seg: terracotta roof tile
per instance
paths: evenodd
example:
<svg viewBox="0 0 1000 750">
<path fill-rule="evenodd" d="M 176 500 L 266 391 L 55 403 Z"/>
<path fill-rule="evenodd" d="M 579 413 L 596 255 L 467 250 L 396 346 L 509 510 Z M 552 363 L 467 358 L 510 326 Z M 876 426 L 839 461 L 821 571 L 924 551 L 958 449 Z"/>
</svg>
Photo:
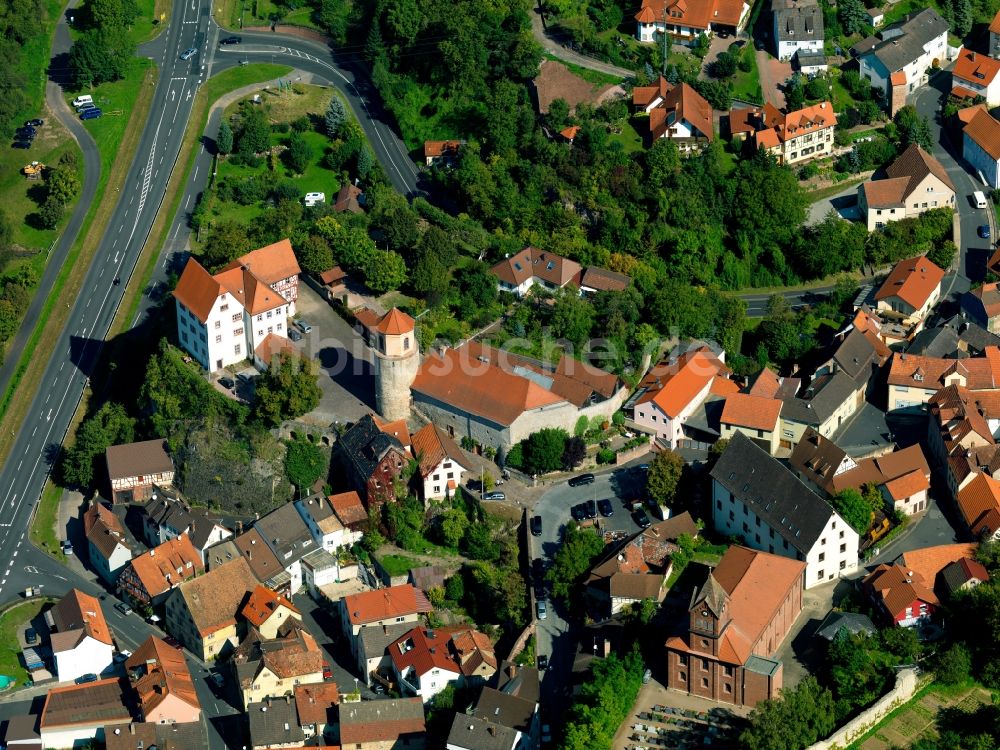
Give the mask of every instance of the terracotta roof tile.
<svg viewBox="0 0 1000 750">
<path fill-rule="evenodd" d="M 292 357 L 298 357 L 299 353 L 290 340 L 283 336 L 272 332 L 268 334 L 258 345 L 255 350 L 255 354 L 266 366 L 270 366 L 274 359 L 283 354 Z"/>
<path fill-rule="evenodd" d="M 412 445 L 415 456 L 419 463 L 421 476 L 426 477 L 448 457 L 468 471 L 467 460 L 459 447 L 452 438 L 434 424 L 430 423 L 422 428 L 412 436 Z"/>
<path fill-rule="evenodd" d="M 252 528 L 233 539 L 234 543 L 251 570 L 259 581 L 265 582 L 282 571 L 284 567 L 266 542 L 258 529 Z"/>
<path fill-rule="evenodd" d="M 130 567 L 150 598 L 154 598 L 186 580 L 194 577 L 205 571 L 199 554 L 186 533 L 162 543 L 156 547 L 132 559 L 126 570 Z"/>
<path fill-rule="evenodd" d="M 647 392 L 640 398 L 640 402 L 653 401 L 663 413 L 672 418 L 678 416 L 700 394 L 708 387 L 710 392 L 712 383 L 718 376 L 729 373 L 729 369 L 713 354 L 706 347 L 685 353 L 672 362 L 656 364 L 643 379 L 641 385 Z"/>
<path fill-rule="evenodd" d="M 988 28 L 989 32 L 993 33 L 1000 34 L 1000 12 L 999 10 L 993 18 Z"/>
<path fill-rule="evenodd" d="M 415 325 L 414 319 L 394 306 L 392 309 L 383 316 L 375 326 L 375 330 L 386 335 L 401 335 L 407 333 L 413 332 Z"/>
<path fill-rule="evenodd" d="M 147 717 L 161 705 L 171 695 L 192 707 L 200 710 L 200 704 L 186 660 L 181 650 L 170 646 L 156 636 L 150 636 L 125 663 L 126 673 L 138 698 L 143 716 Z"/>
<path fill-rule="evenodd" d="M 492 274 L 502 281 L 518 286 L 528 279 L 533 277 L 558 287 L 562 287 L 581 274 L 582 268 L 577 262 L 538 248 L 527 246 L 516 254 L 497 263 L 490 270 Z"/>
<path fill-rule="evenodd" d="M 39 723 L 43 733 L 61 728 L 92 726 L 130 721 L 132 717 L 127 705 L 126 688 L 124 681 L 117 678 L 110 678 L 84 684 L 50 688 L 46 696 Z"/>
<path fill-rule="evenodd" d="M 876 294 L 875 299 L 880 301 L 894 297 L 901 299 L 918 310 L 924 305 L 934 290 L 938 288 L 944 276 L 944 271 L 931 262 L 924 255 L 898 262 Z"/>
<path fill-rule="evenodd" d="M 910 182 L 908 177 L 899 177 L 868 181 L 862 184 L 861 188 L 864 193 L 865 203 L 869 209 L 881 209 L 905 206 L 907 188 Z"/>
<path fill-rule="evenodd" d="M 448 156 L 452 157 L 457 156 L 459 149 L 466 143 L 461 140 L 443 140 L 441 141 L 425 141 L 424 146 L 424 152 L 425 158 L 438 158 L 444 156 Z"/>
<path fill-rule="evenodd" d="M 323 272 L 320 276 L 321 282 L 325 285 L 330 285 L 344 280 L 349 275 L 338 265 Z"/>
<path fill-rule="evenodd" d="M 998 527 L 988 528 L 993 525 L 992 516 L 1000 511 L 1000 481 L 985 473 L 980 472 L 964 487 L 958 491 L 957 503 L 965 521 L 973 534 L 977 534 L 985 524 L 990 536 L 997 531 Z"/>
<path fill-rule="evenodd" d="M 974 142 L 993 159 L 1000 161 L 1000 123 L 988 111 L 983 110 L 976 113 L 964 128 L 964 134 Z"/>
<path fill-rule="evenodd" d="M 114 480 L 134 477 L 173 472 L 174 466 L 166 448 L 166 441 L 161 439 L 150 440 L 119 445 L 110 446 L 106 451 L 106 460 L 110 479 Z"/>
<path fill-rule="evenodd" d="M 299 275 L 301 271 L 294 254 L 291 244 L 288 239 L 284 239 L 270 245 L 254 250 L 239 258 L 235 262 L 248 268 L 256 278 L 268 285 Z"/>
<path fill-rule="evenodd" d="M 902 566 L 917 573 L 927 582 L 934 582 L 941 571 L 950 564 L 956 561 L 975 556 L 979 544 L 969 543 L 940 545 L 907 551 L 902 554 Z"/>
<path fill-rule="evenodd" d="M 195 258 L 191 257 L 186 264 L 179 280 L 173 292 L 174 297 L 178 300 L 203 323 L 207 322 L 209 314 L 222 290 L 222 286 Z"/>
<path fill-rule="evenodd" d="M 985 313 L 988 318 L 1000 315 L 1000 282 L 988 282 L 977 288 L 970 290 L 969 294 L 977 299 L 982 305 Z"/>
<path fill-rule="evenodd" d="M 334 682 L 321 683 L 295 686 L 294 695 L 300 726 L 318 725 L 322 728 L 323 726 L 336 723 L 336 707 L 340 702 L 340 694 L 337 686 Z"/>
<path fill-rule="evenodd" d="M 965 49 L 961 53 L 953 68 L 953 81 L 967 81 L 982 86 L 989 86 L 994 80 L 1000 70 L 1000 61 L 986 55 Z"/>
<path fill-rule="evenodd" d="M 407 422 L 405 419 L 387 422 L 382 419 L 376 414 L 372 414 L 373 421 L 381 432 L 394 438 L 405 448 L 409 449 L 412 440 Z"/>
<path fill-rule="evenodd" d="M 106 645 L 113 645 L 113 639 L 99 602 L 96 598 L 73 587 L 52 609 L 51 613 L 57 634 L 67 634 L 66 638 L 53 638 L 52 651 L 72 650 L 86 635 Z"/>
<path fill-rule="evenodd" d="M 964 387 L 974 391 L 1000 389 L 1000 363 L 996 363 L 988 356 L 960 360 L 895 353 L 891 361 L 888 379 L 889 385 L 901 385 L 936 390 L 944 386 L 944 379 L 948 374 L 957 373 L 966 379 Z M 995 356 L 1000 353 L 997 347 L 987 347 L 984 353 L 989 353 L 992 349 Z"/>
<path fill-rule="evenodd" d="M 84 528 L 87 539 L 107 561 L 120 545 L 130 550 L 129 545 L 126 539 L 125 530 L 116 515 L 103 503 L 95 500 L 84 514 Z"/>
<path fill-rule="evenodd" d="M 581 281 L 581 286 L 602 291 L 623 291 L 629 284 L 631 280 L 629 276 L 602 268 L 595 266 L 589 266 L 584 272 Z"/>
<path fill-rule="evenodd" d="M 429 612 L 432 608 L 425 595 L 409 583 L 347 596 L 342 600 L 351 625 L 363 625 L 391 618 L 412 614 Z"/>
<path fill-rule="evenodd" d="M 258 584 L 246 560 L 241 558 L 225 564 L 194 579 L 183 582 L 171 596 L 175 597 L 180 596 L 184 601 L 199 633 L 203 636 L 235 624 L 239 609 L 245 598 Z"/>
<path fill-rule="evenodd" d="M 736 27 L 739 23 L 742 15 L 743 5 L 742 0 L 643 0 L 641 9 L 635 16 L 636 20 L 646 24 L 653 21 L 643 21 L 640 15 L 647 18 L 651 15 L 654 20 L 661 20 L 669 14 L 671 22 L 707 31 L 710 23 Z M 650 14 L 644 13 L 648 9 Z"/>
<path fill-rule="evenodd" d="M 337 517 L 344 526 L 360 523 L 368 521 L 368 515 L 357 491 L 350 491 L 329 496 L 328 499 Z"/>
<path fill-rule="evenodd" d="M 914 471 L 886 483 L 886 488 L 892 498 L 897 501 L 906 499 L 922 491 L 929 489 L 930 485 L 929 478 L 919 471 Z"/>
<path fill-rule="evenodd" d="M 424 707 L 421 698 L 415 697 L 344 704 L 339 712 L 340 724 L 340 739 L 343 747 L 352 747 L 357 744 L 382 742 L 390 746 L 392 742 L 408 736 L 422 736 L 425 730 Z"/>
<path fill-rule="evenodd" d="M 720 423 L 768 431 L 776 430 L 782 406 L 782 401 L 741 393 L 736 393 L 726 398 L 720 419 Z"/>
<path fill-rule="evenodd" d="M 693 137 L 704 137 L 710 141 L 714 138 L 713 112 L 710 104 L 689 84 L 683 82 L 676 85 L 667 84 L 668 88 L 661 101 L 649 112 L 649 127 L 653 138 L 672 137 L 670 131 L 675 123 L 686 122 L 694 129 Z"/>
<path fill-rule="evenodd" d="M 285 607 L 293 613 L 300 613 L 292 602 L 283 596 L 262 585 L 257 585 L 252 592 L 241 612 L 244 619 L 256 628 L 260 628 L 273 614 L 280 607 Z"/>
<path fill-rule="evenodd" d="M 904 70 L 899 70 L 892 73 L 890 77 L 890 82 L 892 86 L 905 86 L 907 82 L 907 78 L 906 74 Z"/>
<path fill-rule="evenodd" d="M 883 605 L 888 613 L 895 619 L 903 615 L 906 608 L 911 606 L 916 600 L 935 606 L 939 604 L 939 600 L 929 586 L 920 575 L 913 571 L 898 565 L 881 564 L 873 572 L 863 579 L 862 586 L 869 590 Z"/>
</svg>

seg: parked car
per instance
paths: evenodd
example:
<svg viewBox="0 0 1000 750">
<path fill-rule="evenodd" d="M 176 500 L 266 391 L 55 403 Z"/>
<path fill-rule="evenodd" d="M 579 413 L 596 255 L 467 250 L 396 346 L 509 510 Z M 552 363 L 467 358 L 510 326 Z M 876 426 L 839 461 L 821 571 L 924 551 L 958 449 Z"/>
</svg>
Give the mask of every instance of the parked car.
<svg viewBox="0 0 1000 750">
<path fill-rule="evenodd" d="M 129 659 L 132 655 L 132 652 L 126 649 L 124 649 L 114 654 L 113 659 L 114 663 L 123 663 Z"/>
<path fill-rule="evenodd" d="M 989 239 L 991 235 L 990 233 L 990 229 L 988 225 L 981 225 L 978 229 L 978 234 L 980 238 L 985 239 Z"/>
<path fill-rule="evenodd" d="M 574 521 L 580 522 L 586 519 L 586 510 L 583 504 L 576 504 L 571 509 L 571 515 Z"/>
<path fill-rule="evenodd" d="M 597 509 L 597 505 L 595 501 L 591 499 L 586 501 L 585 506 L 586 514 L 587 518 L 592 519 L 596 518 L 598 513 Z"/>
<path fill-rule="evenodd" d="M 505 493 L 501 491 L 492 491 L 487 493 L 483 494 L 482 499 L 485 500 L 498 501 L 502 501 L 506 499 Z"/>
<path fill-rule="evenodd" d="M 34 645 L 39 641 L 37 631 L 33 628 L 28 627 L 25 631 L 25 640 L 28 645 Z"/>
<path fill-rule="evenodd" d="M 15 132 L 15 136 L 20 139 L 27 140 L 33 140 L 37 133 L 35 129 L 31 127 L 24 127 L 16 130 Z"/>
<path fill-rule="evenodd" d="M 549 659 L 548 656 L 543 654 L 544 655 L 538 655 L 537 660 L 537 666 L 540 671 L 547 669 Z"/>
<path fill-rule="evenodd" d="M 541 516 L 536 515 L 531 518 L 530 525 L 530 530 L 533 536 L 540 536 L 542 533 L 542 520 Z"/>
<path fill-rule="evenodd" d="M 242 43 L 242 38 L 238 36 L 230 36 L 220 40 L 219 45 L 236 45 Z"/>
<path fill-rule="evenodd" d="M 306 334 L 310 333 L 313 327 L 306 321 L 301 319 L 295 321 L 295 325 L 302 333 Z"/>
<path fill-rule="evenodd" d="M 44 125 L 44 120 L 36 118 L 35 119 L 31 119 L 25 122 L 25 127 L 40 127 Z"/>
<path fill-rule="evenodd" d="M 211 679 L 217 688 L 221 688 L 224 686 L 225 680 L 224 676 L 220 672 L 215 672 L 211 674 Z"/>
<path fill-rule="evenodd" d="M 288 338 L 295 342 L 301 341 L 303 337 L 302 333 L 297 329 L 297 328 L 293 327 L 288 329 Z"/>
<path fill-rule="evenodd" d="M 539 599 L 536 604 L 536 609 L 537 619 L 542 620 L 547 619 L 547 602 L 543 599 Z"/>
<path fill-rule="evenodd" d="M 328 663 L 325 660 L 322 665 L 322 671 L 323 679 L 327 680 L 332 679 L 333 676 L 332 671 Z"/>
<path fill-rule="evenodd" d="M 170 635 L 165 635 L 162 640 L 168 645 L 174 648 L 182 650 L 183 646 L 177 639 Z"/>
<path fill-rule="evenodd" d="M 637 525 L 638 525 L 642 528 L 647 528 L 652 524 L 645 510 L 640 508 L 634 512 L 633 517 Z"/>
<path fill-rule="evenodd" d="M 614 515 L 614 511 L 612 505 L 612 503 L 610 499 L 605 498 L 597 502 L 598 510 L 603 517 L 610 517 Z"/>
<path fill-rule="evenodd" d="M 65 555 L 73 555 L 73 547 L 70 541 L 67 540 L 62 543 L 62 550 Z"/>
<path fill-rule="evenodd" d="M 567 483 L 571 487 L 576 487 L 591 484 L 595 481 L 595 476 L 591 473 L 585 473 L 571 478 Z"/>
<path fill-rule="evenodd" d="M 180 54 L 180 59 L 185 61 L 188 60 L 196 54 L 197 50 L 194 48 L 189 48 Z"/>
<path fill-rule="evenodd" d="M 235 381 L 228 377 L 220 377 L 218 381 L 219 385 L 226 389 L 231 390 L 235 387 Z"/>
<path fill-rule="evenodd" d="M 88 673 L 82 675 L 75 680 L 75 684 L 80 685 L 88 683 L 95 682 L 98 680 L 98 676 L 93 673 Z"/>
<path fill-rule="evenodd" d="M 129 605 L 123 602 L 119 602 L 114 605 L 115 609 L 125 616 L 130 615 L 133 611 Z"/>
<path fill-rule="evenodd" d="M 100 118 L 103 114 L 102 110 L 98 108 L 94 108 L 86 110 L 80 114 L 80 120 L 90 120 Z"/>
<path fill-rule="evenodd" d="M 86 110 L 93 109 L 97 108 L 93 102 L 87 101 L 89 102 L 84 102 L 76 106 L 77 113 L 79 114 Z"/>
<path fill-rule="evenodd" d="M 644 472 L 648 472 L 650 467 L 648 463 L 638 464 L 637 469 Z"/>
<path fill-rule="evenodd" d="M 16 141 L 12 144 L 12 148 L 19 149 L 30 149 L 32 144 L 31 141 Z"/>
<path fill-rule="evenodd" d="M 552 740 L 551 728 L 549 724 L 542 724 L 541 729 L 541 745 L 547 745 L 551 744 Z"/>
</svg>

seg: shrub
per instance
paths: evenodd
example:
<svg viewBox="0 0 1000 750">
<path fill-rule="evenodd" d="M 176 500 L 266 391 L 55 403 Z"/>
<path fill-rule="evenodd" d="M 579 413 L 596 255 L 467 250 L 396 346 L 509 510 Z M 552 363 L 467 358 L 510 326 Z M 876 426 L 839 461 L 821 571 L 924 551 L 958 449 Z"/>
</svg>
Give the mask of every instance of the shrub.
<svg viewBox="0 0 1000 750">
<path fill-rule="evenodd" d="M 609 464 L 614 462 L 616 455 L 614 451 L 608 448 L 601 448 L 596 455 L 597 462 L 600 464 Z"/>
</svg>

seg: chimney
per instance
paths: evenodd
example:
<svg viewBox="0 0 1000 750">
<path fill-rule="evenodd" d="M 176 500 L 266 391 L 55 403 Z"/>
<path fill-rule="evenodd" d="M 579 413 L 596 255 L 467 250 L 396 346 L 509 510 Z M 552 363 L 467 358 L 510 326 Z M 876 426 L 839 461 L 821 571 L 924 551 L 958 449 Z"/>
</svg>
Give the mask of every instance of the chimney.
<svg viewBox="0 0 1000 750">
<path fill-rule="evenodd" d="M 130 722 L 129 725 L 129 730 L 130 734 L 134 735 L 135 733 L 134 723 Z"/>
<path fill-rule="evenodd" d="M 154 557 L 155 555 L 155 549 L 150 549 L 149 553 L 150 557 Z"/>
</svg>

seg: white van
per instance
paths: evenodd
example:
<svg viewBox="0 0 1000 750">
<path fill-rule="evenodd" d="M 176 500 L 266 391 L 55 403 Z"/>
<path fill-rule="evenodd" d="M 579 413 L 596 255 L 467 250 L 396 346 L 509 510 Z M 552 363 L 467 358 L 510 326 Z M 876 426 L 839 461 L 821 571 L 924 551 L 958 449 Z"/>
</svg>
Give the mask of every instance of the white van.
<svg viewBox="0 0 1000 750">
<path fill-rule="evenodd" d="M 321 192 L 310 192 L 305 194 L 304 200 L 305 206 L 310 207 L 325 202 L 325 193 Z"/>
<path fill-rule="evenodd" d="M 973 197 L 976 208 L 981 209 L 985 209 L 987 206 L 987 201 L 986 197 L 982 191 L 976 191 L 973 193 Z"/>
<path fill-rule="evenodd" d="M 93 99 L 91 95 L 81 95 L 74 99 L 72 103 L 74 107 L 79 107 L 85 104 L 93 104 Z"/>
</svg>

